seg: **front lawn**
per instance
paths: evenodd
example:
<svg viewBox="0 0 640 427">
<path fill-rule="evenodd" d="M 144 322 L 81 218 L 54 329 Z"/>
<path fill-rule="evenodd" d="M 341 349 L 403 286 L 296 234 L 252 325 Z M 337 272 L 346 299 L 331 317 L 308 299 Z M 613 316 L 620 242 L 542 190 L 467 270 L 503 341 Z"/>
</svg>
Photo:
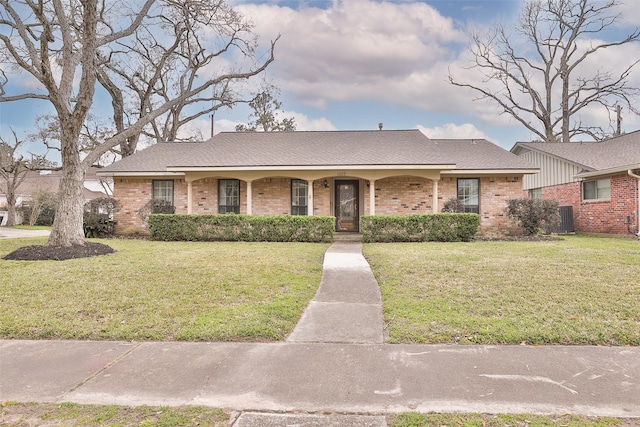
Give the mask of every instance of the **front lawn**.
<svg viewBox="0 0 640 427">
<path fill-rule="evenodd" d="M 589 236 L 567 236 L 563 241 L 522 242 L 421 243 L 417 244 L 366 244 L 363 250 L 380 284 L 383 297 L 384 316 L 389 335 L 388 341 L 394 343 L 539 344 L 640 345 L 640 242 L 634 239 L 608 238 Z"/>
<path fill-rule="evenodd" d="M 233 243 L 157 242 L 115 239 L 98 241 L 114 248 L 117 252 L 110 255 L 62 261 L 9 261 L 0 259 L 0 338 L 40 339 L 45 338 L 68 339 L 148 340 L 270 341 L 284 339 L 292 330 L 320 284 L 323 256 L 328 244 L 286 243 Z M 0 239 L 0 258 L 21 246 L 46 243 L 46 238 Z"/>
</svg>

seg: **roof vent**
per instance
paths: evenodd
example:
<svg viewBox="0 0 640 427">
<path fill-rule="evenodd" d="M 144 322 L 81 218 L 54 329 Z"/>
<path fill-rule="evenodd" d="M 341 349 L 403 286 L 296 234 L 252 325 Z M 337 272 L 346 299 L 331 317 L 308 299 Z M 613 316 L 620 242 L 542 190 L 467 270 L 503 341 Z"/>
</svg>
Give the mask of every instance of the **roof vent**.
<svg viewBox="0 0 640 427">
<path fill-rule="evenodd" d="M 378 126 L 379 130 L 382 130 L 383 128 L 383 123 L 381 122 L 377 124 L 379 125 Z"/>
</svg>

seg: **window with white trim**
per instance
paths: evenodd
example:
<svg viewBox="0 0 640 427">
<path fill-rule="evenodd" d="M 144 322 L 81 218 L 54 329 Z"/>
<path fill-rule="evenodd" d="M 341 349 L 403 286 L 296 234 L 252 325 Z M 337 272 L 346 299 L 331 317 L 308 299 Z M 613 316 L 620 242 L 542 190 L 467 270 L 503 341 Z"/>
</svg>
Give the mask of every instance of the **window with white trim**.
<svg viewBox="0 0 640 427">
<path fill-rule="evenodd" d="M 173 206 L 174 200 L 174 180 L 152 180 L 152 195 L 153 199 L 164 200 L 168 202 Z"/>
<path fill-rule="evenodd" d="M 587 181 L 583 181 L 582 185 L 583 193 L 583 200 L 610 200 L 611 190 L 611 178 L 606 178 L 602 179 Z"/>
<path fill-rule="evenodd" d="M 462 201 L 464 208 L 464 212 L 469 213 L 479 213 L 480 193 L 479 188 L 480 180 L 476 178 L 459 178 L 457 181 L 457 192 L 458 200 Z"/>
<path fill-rule="evenodd" d="M 291 215 L 307 215 L 308 209 L 307 207 L 308 185 L 307 181 L 303 180 L 295 179 L 291 179 Z"/>
</svg>

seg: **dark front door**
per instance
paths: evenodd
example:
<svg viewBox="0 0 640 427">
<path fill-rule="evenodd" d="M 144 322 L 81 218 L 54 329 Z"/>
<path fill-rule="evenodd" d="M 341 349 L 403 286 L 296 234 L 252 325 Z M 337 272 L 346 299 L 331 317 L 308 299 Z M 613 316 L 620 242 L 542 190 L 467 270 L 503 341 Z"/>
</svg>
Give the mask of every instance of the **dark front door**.
<svg viewBox="0 0 640 427">
<path fill-rule="evenodd" d="M 343 232 L 357 232 L 359 227 L 359 211 L 358 206 L 359 196 L 358 192 L 359 184 L 357 180 L 337 180 L 335 183 L 335 205 L 336 227 L 336 231 Z"/>
</svg>

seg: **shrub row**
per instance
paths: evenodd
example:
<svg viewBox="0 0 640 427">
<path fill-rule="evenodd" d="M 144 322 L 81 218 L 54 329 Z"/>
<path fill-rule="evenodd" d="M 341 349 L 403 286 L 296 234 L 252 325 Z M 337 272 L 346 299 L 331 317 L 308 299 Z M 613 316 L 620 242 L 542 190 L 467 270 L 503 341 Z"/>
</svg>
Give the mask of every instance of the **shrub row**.
<svg viewBox="0 0 640 427">
<path fill-rule="evenodd" d="M 335 225 L 335 218 L 326 216 L 292 216 L 288 215 L 274 216 L 256 216 L 229 214 L 195 215 L 169 214 L 151 214 L 148 219 L 149 231 L 151 240 L 173 241 L 246 241 L 255 242 L 259 241 L 276 242 L 332 242 Z"/>
<path fill-rule="evenodd" d="M 469 241 L 477 233 L 480 223 L 480 215 L 468 213 L 440 213 L 438 214 L 404 215 L 380 216 L 362 216 L 360 221 L 363 242 L 409 242 L 432 241 L 450 242 L 457 241 Z"/>
</svg>

